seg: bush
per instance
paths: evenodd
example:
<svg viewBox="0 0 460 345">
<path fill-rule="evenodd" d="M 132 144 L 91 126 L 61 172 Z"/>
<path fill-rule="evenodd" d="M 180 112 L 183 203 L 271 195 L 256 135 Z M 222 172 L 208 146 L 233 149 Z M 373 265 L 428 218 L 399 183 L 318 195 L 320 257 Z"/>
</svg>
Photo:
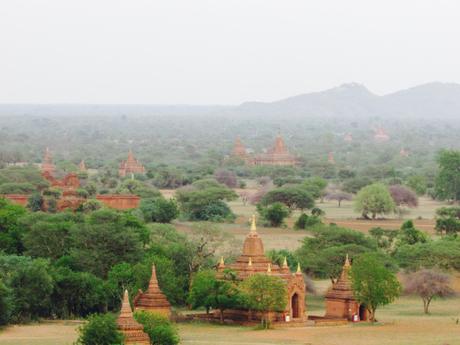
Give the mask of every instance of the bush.
<svg viewBox="0 0 460 345">
<path fill-rule="evenodd" d="M 120 345 L 124 344 L 124 338 L 122 333 L 118 331 L 116 321 L 115 315 L 109 314 L 103 314 L 99 315 L 93 315 L 88 318 L 88 322 L 79 328 L 79 337 L 76 343 L 78 345 Z"/>
<path fill-rule="evenodd" d="M 178 205 L 174 199 L 168 200 L 162 197 L 151 199 L 145 199 L 141 201 L 140 208 L 143 214 L 144 218 L 146 222 L 150 222 L 169 223 L 179 215 Z"/>
<path fill-rule="evenodd" d="M 278 227 L 282 225 L 285 218 L 290 214 L 289 209 L 285 205 L 280 202 L 276 202 L 266 207 L 258 206 L 257 210 L 264 220 L 268 222 L 270 226 L 274 227 Z"/>
<path fill-rule="evenodd" d="M 13 310 L 13 306 L 11 298 L 11 293 L 9 289 L 5 286 L 1 280 L 0 281 L 0 325 L 4 325 L 7 324 L 10 318 L 12 310 Z"/>
<path fill-rule="evenodd" d="M 321 218 L 317 216 L 313 215 L 310 216 L 304 213 L 302 213 L 299 217 L 295 223 L 294 228 L 297 229 L 301 229 L 305 230 L 309 227 L 317 225 L 322 223 Z"/>
<path fill-rule="evenodd" d="M 158 314 L 143 311 L 139 311 L 134 314 L 135 319 L 144 326 L 144 331 L 148 334 L 150 338 L 151 344 L 156 345 L 175 345 L 179 344 L 180 340 L 177 329 L 174 326 L 165 316 Z"/>
</svg>

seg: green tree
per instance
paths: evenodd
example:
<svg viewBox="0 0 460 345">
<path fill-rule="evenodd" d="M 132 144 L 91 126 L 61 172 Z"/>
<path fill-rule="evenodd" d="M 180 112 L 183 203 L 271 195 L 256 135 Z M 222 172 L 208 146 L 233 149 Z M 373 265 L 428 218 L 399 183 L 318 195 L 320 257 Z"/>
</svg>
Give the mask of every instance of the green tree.
<svg viewBox="0 0 460 345">
<path fill-rule="evenodd" d="M 452 150 L 444 150 L 439 153 L 438 160 L 439 172 L 436 178 L 435 187 L 436 196 L 440 199 L 445 200 L 451 200 L 460 201 L 460 151 Z"/>
<path fill-rule="evenodd" d="M 429 238 L 426 234 L 415 228 L 415 227 L 412 220 L 408 220 L 402 224 L 401 227 L 398 237 L 400 244 L 405 244 L 412 245 L 418 243 L 423 243 L 427 242 Z"/>
<path fill-rule="evenodd" d="M 283 223 L 285 218 L 289 215 L 290 211 L 283 203 L 279 202 L 274 203 L 269 205 L 265 207 L 258 205 L 257 210 L 263 219 L 268 222 L 271 227 L 280 227 Z"/>
<path fill-rule="evenodd" d="M 162 315 L 144 311 L 139 311 L 134 314 L 135 319 L 144 326 L 144 331 L 149 335 L 150 341 L 152 345 L 176 345 L 180 343 L 180 338 L 177 329 L 169 320 L 169 319 Z"/>
<path fill-rule="evenodd" d="M 163 197 L 158 198 L 150 199 L 144 199 L 141 201 L 140 208 L 144 216 L 145 222 L 150 222 L 169 223 L 179 215 L 178 205 L 174 199 L 168 200 Z"/>
<path fill-rule="evenodd" d="M 286 306 L 286 298 L 287 294 L 285 284 L 281 278 L 264 274 L 254 274 L 242 282 L 241 287 L 248 308 L 262 312 L 263 316 L 261 321 L 265 328 L 269 328 L 271 321 L 271 313 L 277 311 L 283 311 Z"/>
<path fill-rule="evenodd" d="M 195 274 L 193 278 L 189 296 L 188 297 L 188 303 L 194 308 L 204 307 L 206 309 L 206 313 L 209 313 L 209 311 L 212 306 L 212 304 L 209 298 L 216 278 L 216 272 L 213 270 L 204 270 Z"/>
<path fill-rule="evenodd" d="M 0 198 L 0 247 L 6 254 L 21 254 L 24 249 L 21 237 L 23 236 L 24 229 L 20 226 L 20 219 L 26 214 L 26 210 L 22 207 L 11 203 L 5 199 Z"/>
<path fill-rule="evenodd" d="M 362 255 L 355 260 L 351 269 L 352 285 L 355 297 L 361 304 L 365 305 L 369 313 L 369 319 L 373 322 L 377 322 L 375 315 L 377 308 L 381 306 L 386 305 L 394 301 L 400 294 L 401 290 L 401 286 L 396 276 L 383 265 L 375 254 L 369 253 Z"/>
<path fill-rule="evenodd" d="M 443 207 L 436 210 L 436 231 L 442 235 L 446 234 L 447 235 L 455 234 L 460 231 L 460 207 Z"/>
<path fill-rule="evenodd" d="M 124 338 L 122 333 L 118 331 L 116 321 L 116 316 L 112 314 L 102 314 L 100 315 L 96 314 L 89 317 L 87 323 L 83 324 L 79 329 L 79 337 L 76 343 L 78 345 L 124 345 Z"/>
<path fill-rule="evenodd" d="M 0 280 L 0 325 L 5 325 L 9 322 L 13 308 L 11 293 L 10 289 L 5 285 L 1 279 Z"/>
<path fill-rule="evenodd" d="M 393 212 L 395 209 L 395 204 L 387 187 L 380 183 L 375 183 L 365 187 L 359 191 L 355 199 L 355 210 L 361 213 L 364 218 L 369 219 L 369 213 L 373 219 L 375 219 L 378 214 L 387 214 Z"/>
<path fill-rule="evenodd" d="M 287 206 L 291 210 L 297 209 L 301 210 L 308 209 L 314 207 L 314 199 L 311 193 L 307 189 L 304 185 L 291 185 L 278 188 L 270 191 L 261 199 L 260 203 L 265 206 L 275 203 L 282 203 Z"/>
<path fill-rule="evenodd" d="M 161 193 L 157 189 L 150 185 L 141 181 L 132 179 L 127 179 L 122 182 L 121 186 L 117 189 L 117 193 L 124 194 L 133 194 L 138 196 L 142 198 L 153 198 L 160 197 Z"/>
<path fill-rule="evenodd" d="M 427 182 L 425 177 L 421 175 L 411 175 L 407 180 L 407 185 L 419 196 L 425 195 L 425 194 L 427 190 Z"/>
</svg>

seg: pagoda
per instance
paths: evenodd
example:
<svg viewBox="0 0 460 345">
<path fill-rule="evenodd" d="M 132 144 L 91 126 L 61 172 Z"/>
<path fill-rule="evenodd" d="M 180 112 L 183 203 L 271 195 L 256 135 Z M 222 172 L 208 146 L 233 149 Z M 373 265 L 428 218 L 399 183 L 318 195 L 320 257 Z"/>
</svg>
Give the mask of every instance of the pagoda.
<svg viewBox="0 0 460 345">
<path fill-rule="evenodd" d="M 344 137 L 344 141 L 350 143 L 353 141 L 353 137 L 351 133 L 347 133 Z"/>
<path fill-rule="evenodd" d="M 117 320 L 117 325 L 120 332 L 124 335 L 125 339 L 124 344 L 129 345 L 129 344 L 144 345 L 150 345 L 150 339 L 148 335 L 143 331 L 143 326 L 134 319 L 133 315 L 129 301 L 128 291 L 125 289 L 122 305 L 120 314 Z"/>
<path fill-rule="evenodd" d="M 53 164 L 51 152 L 47 146 L 45 152 L 41 166 L 41 169 L 42 175 L 47 176 L 53 176 L 55 172 L 56 168 L 54 164 Z"/>
<path fill-rule="evenodd" d="M 241 141 L 240 137 L 238 136 L 235 141 L 234 147 L 232 152 L 232 156 L 235 157 L 242 158 L 240 159 L 246 160 L 248 157 L 247 152 L 245 147 Z"/>
<path fill-rule="evenodd" d="M 217 266 L 218 276 L 223 277 L 225 268 L 234 271 L 238 280 L 244 280 L 255 274 L 266 274 L 279 277 L 285 282 L 287 294 L 286 307 L 284 312 L 273 315 L 274 321 L 306 321 L 305 308 L 306 287 L 305 282 L 299 265 L 296 273 L 291 273 L 285 257 L 282 267 L 274 263 L 265 256 L 263 243 L 257 231 L 255 217 L 253 214 L 251 222 L 251 227 L 249 232 L 245 239 L 242 253 L 233 264 L 226 265 L 223 256 Z M 261 316 L 246 310 L 229 310 L 225 312 L 225 317 L 230 319 L 251 321 L 256 320 Z"/>
<path fill-rule="evenodd" d="M 328 291 L 325 296 L 326 304 L 326 311 L 325 318 L 330 319 L 346 319 L 350 321 L 367 320 L 367 312 L 365 306 L 360 304 L 354 297 L 350 276 L 351 265 L 347 254 L 340 277 L 338 279 Z"/>
<path fill-rule="evenodd" d="M 129 150 L 127 160 L 121 162 L 119 168 L 119 175 L 120 177 L 124 177 L 130 174 L 143 174 L 145 173 L 145 169 L 143 165 L 135 158 L 131 150 Z"/>
<path fill-rule="evenodd" d="M 280 134 L 278 134 L 275 140 L 274 146 L 266 153 L 260 154 L 256 156 L 251 160 L 254 165 L 260 165 L 283 166 L 292 166 L 297 165 L 298 162 L 295 156 L 289 153 L 284 141 Z"/>
<path fill-rule="evenodd" d="M 83 161 L 82 159 L 78 166 L 80 172 L 86 172 L 87 170 L 85 163 L 84 159 Z"/>
<path fill-rule="evenodd" d="M 380 142 L 385 142 L 389 140 L 390 138 L 390 137 L 386 131 L 381 127 L 380 127 L 375 130 L 375 132 L 374 137 L 375 141 Z"/>
<path fill-rule="evenodd" d="M 328 157 L 328 163 L 331 164 L 335 164 L 335 161 L 333 152 L 329 152 Z"/>
<path fill-rule="evenodd" d="M 140 288 L 134 300 L 134 306 L 135 310 L 143 310 L 158 313 L 163 315 L 169 318 L 171 315 L 171 306 L 166 297 L 162 292 L 159 286 L 157 279 L 155 265 L 152 265 L 152 273 L 147 290 L 144 293 Z"/>
</svg>

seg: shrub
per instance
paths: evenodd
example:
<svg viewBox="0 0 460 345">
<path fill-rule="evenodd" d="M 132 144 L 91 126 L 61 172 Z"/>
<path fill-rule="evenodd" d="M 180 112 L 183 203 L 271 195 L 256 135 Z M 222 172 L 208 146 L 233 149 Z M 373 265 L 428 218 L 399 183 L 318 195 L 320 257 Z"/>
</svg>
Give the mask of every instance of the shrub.
<svg viewBox="0 0 460 345">
<path fill-rule="evenodd" d="M 268 222 L 270 226 L 274 227 L 278 227 L 282 225 L 285 219 L 290 213 L 288 208 L 283 204 L 279 202 L 276 202 L 266 207 L 258 206 L 257 210 L 264 220 Z"/>
<path fill-rule="evenodd" d="M 169 223 L 178 216 L 179 212 L 177 204 L 174 199 L 168 200 L 162 197 L 158 197 L 160 198 L 146 199 L 142 200 L 141 203 L 140 208 L 143 214 L 144 218 L 146 222 L 150 222 Z"/>
<path fill-rule="evenodd" d="M 309 227 L 322 223 L 321 218 L 317 216 L 312 215 L 310 216 L 304 213 L 302 213 L 297 220 L 294 225 L 295 230 L 296 229 L 301 229 L 305 230 Z"/>
<path fill-rule="evenodd" d="M 179 344 L 180 340 L 177 329 L 174 326 L 166 317 L 162 315 L 144 311 L 139 311 L 134 314 L 135 319 L 144 326 L 144 331 L 149 335 L 151 344 L 156 345 L 175 345 Z"/>
<path fill-rule="evenodd" d="M 97 315 L 98 314 L 88 317 L 88 322 L 79 328 L 79 337 L 76 343 L 78 345 L 120 345 L 124 344 L 124 339 L 123 334 L 118 331 L 116 321 L 115 315 L 111 314 L 105 314 Z"/>
</svg>

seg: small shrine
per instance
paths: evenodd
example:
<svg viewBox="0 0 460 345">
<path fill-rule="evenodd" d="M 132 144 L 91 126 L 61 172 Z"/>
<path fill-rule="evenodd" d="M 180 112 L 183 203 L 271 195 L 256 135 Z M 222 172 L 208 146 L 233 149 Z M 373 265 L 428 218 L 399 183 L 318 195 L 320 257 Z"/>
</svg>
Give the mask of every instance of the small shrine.
<svg viewBox="0 0 460 345">
<path fill-rule="evenodd" d="M 85 161 L 83 160 L 81 160 L 78 166 L 79 171 L 82 172 L 86 172 L 87 170 L 85 163 Z"/>
<path fill-rule="evenodd" d="M 329 152 L 328 155 L 328 163 L 331 164 L 335 164 L 335 161 L 333 152 Z"/>
<path fill-rule="evenodd" d="M 125 339 L 124 344 L 128 345 L 132 344 L 141 345 L 150 345 L 150 339 L 148 335 L 144 332 L 142 325 L 135 320 L 132 311 L 129 301 L 129 297 L 127 289 L 125 290 L 121 309 L 119 317 L 117 319 L 117 325 L 120 332 L 124 335 Z"/>
<path fill-rule="evenodd" d="M 171 315 L 171 306 L 165 295 L 164 295 L 159 286 L 157 279 L 155 265 L 152 265 L 152 273 L 147 290 L 144 292 L 139 289 L 138 293 L 134 299 L 134 306 L 135 310 L 143 310 L 158 313 L 163 315 L 169 318 Z"/>
<path fill-rule="evenodd" d="M 121 177 L 125 177 L 131 174 L 145 174 L 145 169 L 143 165 L 135 158 L 131 150 L 129 150 L 127 160 L 125 160 L 120 163 L 119 170 L 119 176 Z"/>
<path fill-rule="evenodd" d="M 238 280 L 244 280 L 254 274 L 259 273 L 280 277 L 286 284 L 287 295 L 286 308 L 284 312 L 273 314 L 273 320 L 278 322 L 295 321 L 306 321 L 305 309 L 306 287 L 303 275 L 299 265 L 296 273 L 291 273 L 286 258 L 281 266 L 274 263 L 265 256 L 263 243 L 257 232 L 255 216 L 253 214 L 252 218 L 250 231 L 244 242 L 242 255 L 237 258 L 236 262 L 228 265 L 225 264 L 224 258 L 221 259 L 217 267 L 218 274 L 222 276 L 225 269 L 228 268 L 235 272 Z M 225 312 L 225 318 L 237 320 L 244 320 L 248 321 L 260 319 L 260 316 L 247 310 L 229 310 Z"/>
<path fill-rule="evenodd" d="M 390 137 L 384 128 L 380 127 L 376 129 L 374 134 L 374 138 L 376 142 L 385 142 L 389 140 L 390 138 Z"/>
<path fill-rule="evenodd" d="M 349 259 L 347 254 L 340 277 L 338 279 L 328 291 L 325 296 L 326 304 L 326 310 L 325 319 L 345 319 L 349 321 L 362 321 L 367 320 L 367 310 L 364 305 L 361 305 L 354 297 L 351 280 L 349 274 L 351 267 Z"/>
<path fill-rule="evenodd" d="M 242 158 L 240 159 L 246 160 L 248 157 L 248 155 L 245 147 L 241 141 L 240 137 L 238 136 L 235 141 L 234 147 L 232 152 L 232 156 L 235 157 Z"/>
</svg>

